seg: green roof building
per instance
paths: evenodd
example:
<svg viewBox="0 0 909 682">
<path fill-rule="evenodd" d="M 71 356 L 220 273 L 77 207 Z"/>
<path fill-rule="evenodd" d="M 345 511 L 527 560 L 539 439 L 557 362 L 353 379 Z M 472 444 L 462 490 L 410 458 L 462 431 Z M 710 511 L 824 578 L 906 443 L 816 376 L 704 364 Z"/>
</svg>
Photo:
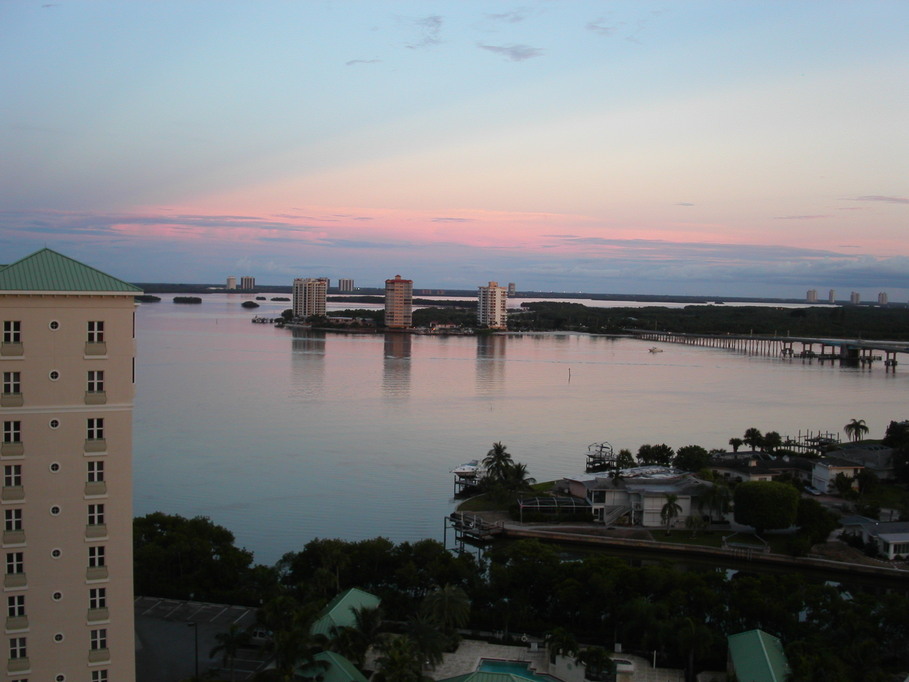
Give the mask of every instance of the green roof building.
<svg viewBox="0 0 909 682">
<path fill-rule="evenodd" d="M 734 675 L 737 682 L 786 682 L 791 672 L 780 639 L 758 629 L 748 631 L 728 636 L 728 649 L 729 653 L 728 664 L 729 673 Z"/>
<path fill-rule="evenodd" d="M 368 682 L 366 677 L 345 657 L 335 652 L 325 651 L 314 656 L 316 665 L 295 671 L 298 677 L 317 679 L 323 682 Z"/>
<path fill-rule="evenodd" d="M 94 295 L 102 295 L 106 293 L 141 293 L 141 289 L 56 252 L 48 248 L 44 248 L 9 265 L 0 265 L 0 291 L 39 293 L 65 293 L 90 292 Z"/>
<path fill-rule="evenodd" d="M 351 588 L 335 597 L 321 612 L 311 628 L 311 633 L 330 636 L 332 628 L 351 627 L 356 624 L 354 609 L 377 608 L 381 602 L 379 598 L 365 591 L 355 588 Z"/>
</svg>

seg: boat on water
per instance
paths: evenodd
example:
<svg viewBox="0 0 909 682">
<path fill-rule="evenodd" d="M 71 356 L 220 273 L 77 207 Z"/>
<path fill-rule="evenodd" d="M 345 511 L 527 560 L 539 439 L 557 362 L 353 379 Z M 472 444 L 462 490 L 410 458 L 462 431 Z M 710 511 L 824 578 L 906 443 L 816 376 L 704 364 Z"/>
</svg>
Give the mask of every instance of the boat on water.
<svg viewBox="0 0 909 682">
<path fill-rule="evenodd" d="M 473 459 L 451 470 L 451 473 L 461 477 L 476 477 L 481 471 L 479 460 Z"/>
<path fill-rule="evenodd" d="M 654 353 L 659 353 L 663 352 L 663 350 L 657 347 L 650 347 L 649 350 L 649 352 Z"/>
</svg>

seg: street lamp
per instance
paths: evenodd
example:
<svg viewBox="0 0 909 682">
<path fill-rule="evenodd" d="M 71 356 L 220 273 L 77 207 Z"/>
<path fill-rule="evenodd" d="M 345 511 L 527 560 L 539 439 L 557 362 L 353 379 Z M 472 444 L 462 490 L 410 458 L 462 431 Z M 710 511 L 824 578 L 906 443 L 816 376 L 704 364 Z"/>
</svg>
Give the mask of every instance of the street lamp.
<svg viewBox="0 0 909 682">
<path fill-rule="evenodd" d="M 187 627 L 193 628 L 194 632 L 194 682 L 198 682 L 199 676 L 199 667 L 198 644 L 198 623 L 196 622 L 190 621 L 186 623 Z"/>
</svg>

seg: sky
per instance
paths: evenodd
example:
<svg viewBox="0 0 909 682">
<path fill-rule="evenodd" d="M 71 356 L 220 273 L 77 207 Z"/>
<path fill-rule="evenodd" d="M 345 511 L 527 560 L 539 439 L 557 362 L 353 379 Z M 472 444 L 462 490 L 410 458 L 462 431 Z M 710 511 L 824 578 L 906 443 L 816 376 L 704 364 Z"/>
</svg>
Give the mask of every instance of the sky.
<svg viewBox="0 0 909 682">
<path fill-rule="evenodd" d="M 450 1 L 198 0 L 0 0 L 0 262 L 12 262 L 45 245 L 131 282 L 223 283 L 227 276 L 253 275 L 259 284 L 290 284 L 295 277 L 353 278 L 358 286 L 378 286 L 397 273 L 413 280 L 415 288 L 469 289 L 492 281 L 516 283 L 518 290 L 803 298 L 809 289 L 872 300 L 885 290 L 893 302 L 909 300 L 909 7 L 905 0 L 624 1 L 620 0 Z"/>
</svg>

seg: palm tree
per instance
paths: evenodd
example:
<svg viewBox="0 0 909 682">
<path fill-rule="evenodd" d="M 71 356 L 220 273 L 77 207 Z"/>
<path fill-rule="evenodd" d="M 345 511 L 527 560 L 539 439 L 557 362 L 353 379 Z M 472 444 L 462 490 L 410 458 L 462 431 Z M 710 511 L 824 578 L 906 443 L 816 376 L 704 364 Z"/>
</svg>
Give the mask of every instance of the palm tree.
<svg viewBox="0 0 909 682">
<path fill-rule="evenodd" d="M 235 675 L 235 664 L 237 655 L 240 649 L 248 645 L 251 638 L 249 631 L 243 629 L 236 623 L 232 623 L 227 631 L 215 634 L 215 638 L 217 645 L 209 652 L 209 657 L 212 658 L 219 654 L 222 654 L 222 665 L 229 670 L 231 682 L 233 682 Z"/>
<path fill-rule="evenodd" d="M 849 436 L 851 441 L 856 442 L 862 439 L 863 436 L 869 432 L 869 428 L 865 423 L 865 419 L 852 419 L 849 423 L 844 426 L 845 433 Z"/>
<path fill-rule="evenodd" d="M 560 655 L 565 656 L 573 656 L 577 655 L 579 648 L 578 643 L 573 634 L 564 628 L 560 627 L 556 627 L 546 635 L 545 639 L 550 658 L 550 663 L 555 663 L 556 657 Z"/>
<path fill-rule="evenodd" d="M 446 648 L 449 644 L 449 639 L 425 613 L 418 613 L 408 621 L 405 630 L 407 635 L 410 639 L 418 652 L 420 659 L 428 663 L 433 668 L 442 662 Z"/>
<path fill-rule="evenodd" d="M 357 607 L 352 610 L 354 618 L 354 625 L 338 628 L 333 626 L 331 645 L 333 650 L 337 651 L 353 662 L 357 667 L 362 668 L 365 661 L 367 651 L 379 638 L 383 621 L 381 612 L 378 607 Z"/>
<path fill-rule="evenodd" d="M 382 646 L 382 652 L 377 661 L 379 672 L 371 679 L 383 682 L 422 682 L 426 679 L 422 673 L 422 664 L 419 651 L 411 639 L 406 636 L 395 636 L 384 642 Z"/>
<path fill-rule="evenodd" d="M 576 662 L 585 666 L 585 671 L 584 676 L 585 680 L 590 680 L 599 681 L 612 679 L 612 677 L 615 672 L 615 664 L 610 657 L 608 653 L 604 648 L 597 646 L 592 646 L 586 648 L 579 653 L 577 657 Z"/>
<path fill-rule="evenodd" d="M 536 483 L 536 479 L 527 475 L 527 466 L 522 463 L 515 463 L 505 471 L 502 483 L 507 491 L 517 493 L 532 491 L 532 486 Z"/>
<path fill-rule="evenodd" d="M 753 453 L 762 443 L 763 438 L 760 430 L 754 427 L 751 427 L 744 432 L 743 442 L 750 447 Z"/>
<path fill-rule="evenodd" d="M 506 446 L 499 442 L 495 442 L 482 462 L 487 474 L 495 483 L 503 480 L 509 468 L 514 465 L 511 454 L 507 452 Z"/>
<path fill-rule="evenodd" d="M 729 511 L 729 506 L 732 496 L 728 486 L 718 480 L 714 484 L 704 489 L 698 496 L 698 508 L 702 511 L 705 507 L 712 522 L 715 513 L 722 520 L 723 516 Z"/>
<path fill-rule="evenodd" d="M 682 507 L 677 503 L 678 495 L 671 493 L 665 493 L 666 502 L 661 509 L 661 518 L 666 525 L 666 534 L 669 535 L 671 526 L 674 521 L 682 512 Z"/>
<path fill-rule="evenodd" d="M 470 616 L 470 599 L 464 590 L 455 585 L 447 584 L 445 586 L 437 589 L 426 596 L 421 605 L 421 611 L 427 618 L 444 632 L 452 635 L 456 629 L 467 624 Z"/>
<path fill-rule="evenodd" d="M 739 448 L 740 448 L 744 441 L 740 438 L 734 437 L 729 439 L 729 444 L 733 449 L 733 453 L 737 453 Z"/>
</svg>

